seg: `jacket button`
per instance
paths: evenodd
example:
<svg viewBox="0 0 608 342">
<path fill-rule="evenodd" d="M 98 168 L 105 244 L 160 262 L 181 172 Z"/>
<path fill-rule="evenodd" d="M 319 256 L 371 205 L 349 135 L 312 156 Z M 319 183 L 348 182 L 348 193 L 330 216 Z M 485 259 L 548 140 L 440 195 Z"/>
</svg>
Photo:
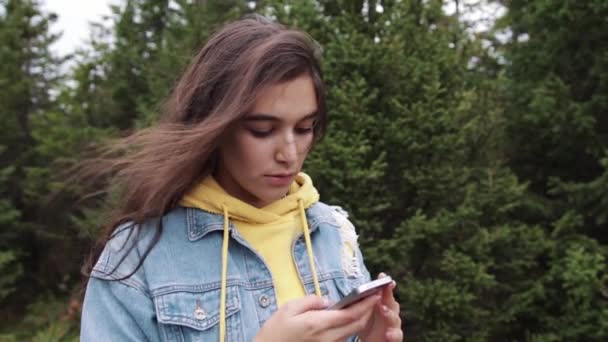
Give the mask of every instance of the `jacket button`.
<svg viewBox="0 0 608 342">
<path fill-rule="evenodd" d="M 262 308 L 267 308 L 270 304 L 270 298 L 266 295 L 264 294 L 259 297 L 259 303 Z"/>
<path fill-rule="evenodd" d="M 194 313 L 196 319 L 198 320 L 202 320 L 206 318 L 206 312 L 201 308 L 197 308 Z"/>
</svg>

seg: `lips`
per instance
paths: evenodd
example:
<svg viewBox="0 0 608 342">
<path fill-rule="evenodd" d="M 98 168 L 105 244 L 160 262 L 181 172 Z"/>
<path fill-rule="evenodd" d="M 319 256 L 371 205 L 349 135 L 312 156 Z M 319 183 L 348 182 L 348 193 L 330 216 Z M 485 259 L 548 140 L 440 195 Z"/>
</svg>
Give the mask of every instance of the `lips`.
<svg viewBox="0 0 608 342">
<path fill-rule="evenodd" d="M 295 176 L 295 173 L 280 173 L 276 174 L 271 174 L 267 176 L 274 177 L 291 177 Z"/>
<path fill-rule="evenodd" d="M 276 173 L 278 174 L 274 174 L 266 175 L 265 177 L 269 183 L 270 185 L 279 186 L 285 186 L 291 184 L 292 181 L 295 175 L 295 173 Z"/>
</svg>

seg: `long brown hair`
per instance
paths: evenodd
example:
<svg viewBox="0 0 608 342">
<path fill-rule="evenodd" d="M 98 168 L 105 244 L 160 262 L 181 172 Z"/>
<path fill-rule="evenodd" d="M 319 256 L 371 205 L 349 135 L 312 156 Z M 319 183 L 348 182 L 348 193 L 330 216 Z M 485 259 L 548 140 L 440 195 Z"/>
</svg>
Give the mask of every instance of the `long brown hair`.
<svg viewBox="0 0 608 342">
<path fill-rule="evenodd" d="M 223 135 L 252 108 L 259 93 L 267 86 L 291 80 L 306 73 L 312 78 L 316 90 L 318 110 L 317 123 L 314 128 L 315 143 L 323 136 L 326 126 L 325 90 L 320 67 L 320 50 L 317 43 L 306 33 L 280 25 L 260 16 L 255 15 L 225 25 L 211 37 L 185 70 L 162 107 L 160 122 L 153 126 L 139 131 L 127 137 L 113 141 L 102 149 L 101 155 L 95 159 L 95 174 L 109 176 L 108 188 L 118 188 L 120 199 L 89 259 L 84 268 L 85 275 L 89 275 L 101 252 L 117 227 L 125 222 L 132 222 L 139 225 L 145 222 L 157 221 L 155 235 L 135 269 L 122 279 L 129 277 L 137 270 L 162 233 L 162 222 L 160 218 L 176 206 L 185 192 L 199 180 L 212 172 L 218 145 Z"/>
</svg>

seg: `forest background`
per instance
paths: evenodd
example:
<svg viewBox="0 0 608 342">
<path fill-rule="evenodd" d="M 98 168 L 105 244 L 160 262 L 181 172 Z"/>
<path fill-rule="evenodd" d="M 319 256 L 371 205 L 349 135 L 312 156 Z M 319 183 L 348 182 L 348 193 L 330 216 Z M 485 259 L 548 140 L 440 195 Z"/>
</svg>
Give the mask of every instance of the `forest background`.
<svg viewBox="0 0 608 342">
<path fill-rule="evenodd" d="M 322 200 L 345 207 L 357 227 L 366 261 L 373 273 L 386 269 L 399 283 L 397 289 L 407 341 L 607 341 L 608 333 L 608 0 L 318 0 L 290 1 L 186 0 L 124 0 L 113 8 L 109 26 L 96 25 L 88 43 L 71 56 L 57 56 L 48 48 L 58 37 L 48 29 L 58 16 L 44 11 L 37 0 L 0 0 L 0 269 L 0 341 L 77 341 L 80 310 L 80 269 L 112 198 L 103 192 L 84 198 L 94 190 L 57 176 L 80 162 L 83 149 L 155 122 L 159 106 L 191 56 L 220 24 L 254 11 L 307 31 L 322 45 L 331 121 L 328 135 L 304 165 L 322 191 Z M 468 14 L 487 8 L 501 8 L 498 17 L 488 23 Z"/>
</svg>

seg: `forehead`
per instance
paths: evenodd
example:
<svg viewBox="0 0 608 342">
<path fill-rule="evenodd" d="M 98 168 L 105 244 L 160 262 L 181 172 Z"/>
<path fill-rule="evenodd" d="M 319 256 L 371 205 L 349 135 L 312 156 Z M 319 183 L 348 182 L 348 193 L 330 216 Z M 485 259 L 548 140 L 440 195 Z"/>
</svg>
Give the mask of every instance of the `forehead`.
<svg viewBox="0 0 608 342">
<path fill-rule="evenodd" d="M 261 114 L 274 117 L 278 120 L 285 121 L 297 120 L 307 116 L 317 111 L 317 99 L 315 87 L 311 77 L 307 75 L 303 75 L 292 80 L 272 85 L 265 88 L 260 91 L 250 115 Z"/>
</svg>

